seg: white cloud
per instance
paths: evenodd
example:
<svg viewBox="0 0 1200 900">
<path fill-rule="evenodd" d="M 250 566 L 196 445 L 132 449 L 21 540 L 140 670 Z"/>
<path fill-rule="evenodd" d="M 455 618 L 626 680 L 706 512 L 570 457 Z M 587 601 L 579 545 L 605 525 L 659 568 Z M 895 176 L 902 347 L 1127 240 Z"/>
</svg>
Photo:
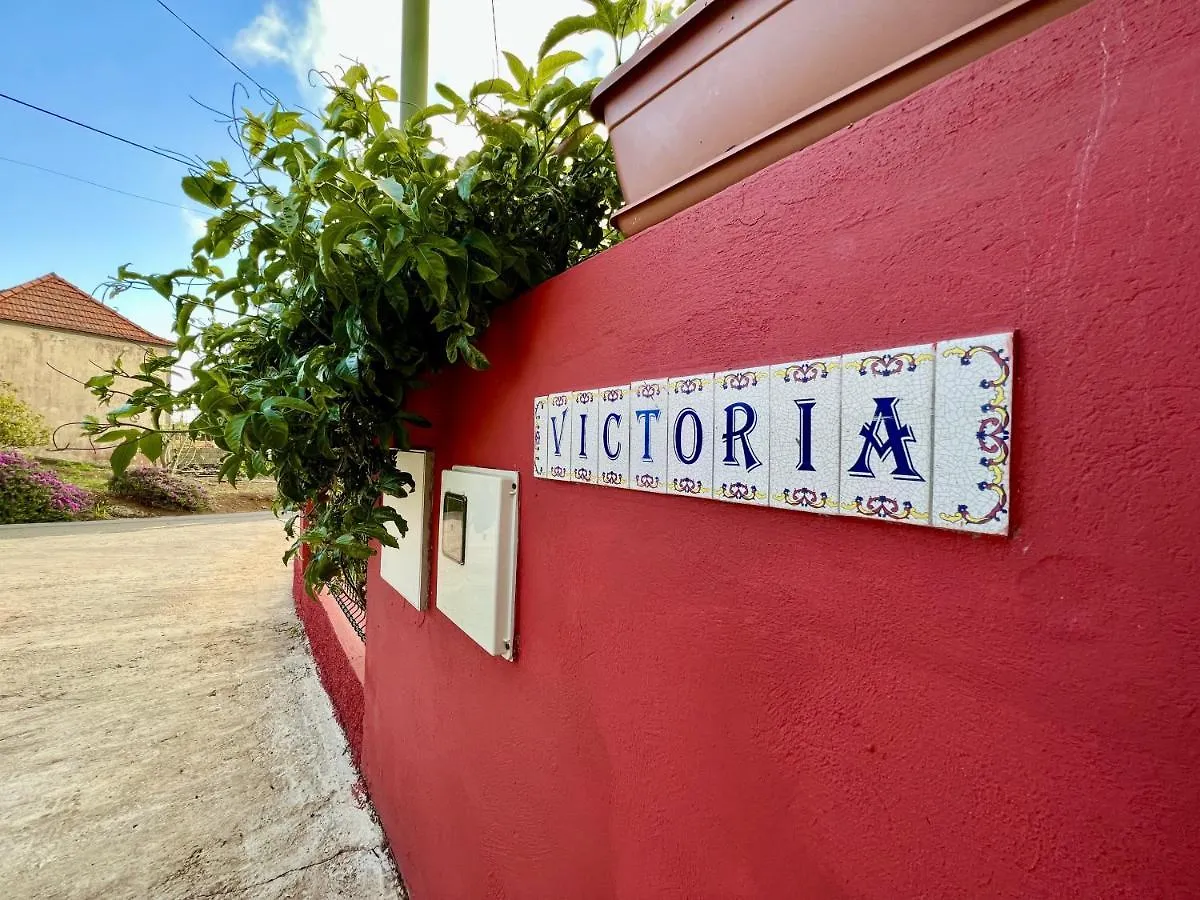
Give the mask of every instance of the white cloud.
<svg viewBox="0 0 1200 900">
<path fill-rule="evenodd" d="M 180 212 L 185 230 L 190 240 L 194 242 L 207 233 L 207 220 L 204 216 L 185 209 Z"/>
<path fill-rule="evenodd" d="M 307 0 L 302 21 L 289 21 L 274 0 L 269 0 L 261 12 L 235 39 L 234 50 L 247 62 L 284 63 L 290 67 L 303 92 L 312 97 L 320 92 L 310 86 L 309 74 L 312 69 L 332 72 L 353 60 L 363 63 L 374 75 L 385 75 L 399 89 L 402 45 L 402 4 L 397 0 Z M 429 53 L 431 101 L 434 82 L 444 82 L 463 94 L 474 82 L 497 75 L 508 76 L 507 64 L 496 48 L 510 51 L 526 62 L 532 62 L 543 39 L 552 24 L 567 15 L 588 12 L 586 4 L 551 0 L 495 0 L 495 33 L 493 27 L 491 0 L 439 0 L 431 4 Z M 601 39 L 579 37 L 563 44 L 589 57 L 575 74 L 587 78 L 610 67 L 612 54 Z M 474 133 L 445 124 L 437 130 L 454 156 L 467 150 Z"/>
</svg>

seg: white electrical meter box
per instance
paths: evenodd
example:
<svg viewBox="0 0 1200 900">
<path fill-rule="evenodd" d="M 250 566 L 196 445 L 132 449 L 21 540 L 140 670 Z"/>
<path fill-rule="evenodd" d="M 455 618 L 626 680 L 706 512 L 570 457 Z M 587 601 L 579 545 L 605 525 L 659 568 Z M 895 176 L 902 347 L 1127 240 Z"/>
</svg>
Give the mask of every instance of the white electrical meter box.
<svg viewBox="0 0 1200 900">
<path fill-rule="evenodd" d="M 407 535 L 401 537 L 396 526 L 389 524 L 385 526 L 399 544 L 397 548 L 382 546 L 380 550 L 380 576 L 413 606 L 422 611 L 427 605 L 428 552 L 432 482 L 432 453 L 425 451 L 396 451 L 396 465 L 401 471 L 410 474 L 414 481 L 414 488 L 403 498 L 385 494 L 382 502 L 397 511 L 405 520 L 408 527 Z"/>
<path fill-rule="evenodd" d="M 518 474 L 514 471 L 457 466 L 443 472 L 439 505 L 437 584 L 437 608 L 486 651 L 509 660 L 514 658 L 515 591 L 518 509 Z"/>
</svg>

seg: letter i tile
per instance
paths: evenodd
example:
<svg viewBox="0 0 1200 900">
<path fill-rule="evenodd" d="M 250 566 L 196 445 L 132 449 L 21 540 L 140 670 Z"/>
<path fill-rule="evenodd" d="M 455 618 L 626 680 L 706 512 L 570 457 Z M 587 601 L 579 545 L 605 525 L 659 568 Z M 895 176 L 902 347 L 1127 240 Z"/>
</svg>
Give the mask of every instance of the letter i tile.
<svg viewBox="0 0 1200 900">
<path fill-rule="evenodd" d="M 713 374 L 707 374 L 669 378 L 667 387 L 668 401 L 667 445 L 668 449 L 667 493 L 708 498 L 713 496 L 711 480 L 713 469 Z"/>
<path fill-rule="evenodd" d="M 713 462 L 712 482 L 714 498 L 731 502 L 766 506 L 769 500 L 770 418 L 770 368 L 760 367 L 728 371 L 714 375 Z"/>
<path fill-rule="evenodd" d="M 581 483 L 595 484 L 597 479 L 598 425 L 598 398 L 596 390 L 581 390 L 573 393 L 570 407 L 571 429 L 571 471 L 570 480 Z"/>
<path fill-rule="evenodd" d="M 548 397 L 543 396 L 534 398 L 534 414 L 533 473 L 536 478 L 546 478 L 547 452 L 547 423 Z"/>
<path fill-rule="evenodd" d="M 771 411 L 770 506 L 827 514 L 839 514 L 841 423 L 841 396 L 842 374 L 840 356 L 771 366 L 770 395 Z"/>
<path fill-rule="evenodd" d="M 559 393 L 548 395 L 547 436 L 547 477 L 554 480 L 570 480 L 571 466 L 571 393 Z"/>
<path fill-rule="evenodd" d="M 635 490 L 663 493 L 667 490 L 667 412 L 667 379 L 634 381 L 629 388 L 629 487 Z"/>
<path fill-rule="evenodd" d="M 597 391 L 598 401 L 597 424 L 598 428 L 597 483 L 603 486 L 629 487 L 630 425 L 630 389 L 628 385 L 603 388 Z"/>
<path fill-rule="evenodd" d="M 923 525 L 929 524 L 931 491 L 933 436 L 934 346 L 927 344 L 842 356 L 841 470 L 840 507 L 843 514 Z"/>
<path fill-rule="evenodd" d="M 936 356 L 935 430 L 932 522 L 934 526 L 1002 535 L 1008 533 L 1010 487 L 1009 482 L 1011 447 L 1013 372 L 1013 334 L 1008 333 L 938 342 Z"/>
</svg>

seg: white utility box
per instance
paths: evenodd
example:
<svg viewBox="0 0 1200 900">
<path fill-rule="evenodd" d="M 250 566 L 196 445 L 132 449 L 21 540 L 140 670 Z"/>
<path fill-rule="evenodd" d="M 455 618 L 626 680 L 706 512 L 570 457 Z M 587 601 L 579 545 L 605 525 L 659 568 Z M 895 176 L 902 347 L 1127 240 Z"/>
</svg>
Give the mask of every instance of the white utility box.
<svg viewBox="0 0 1200 900">
<path fill-rule="evenodd" d="M 403 499 L 385 494 L 382 502 L 397 511 L 405 520 L 408 526 L 407 536 L 400 537 L 396 527 L 390 524 L 385 527 L 398 540 L 399 548 L 380 547 L 380 576 L 408 602 L 419 610 L 427 608 L 428 553 L 432 483 L 432 453 L 425 451 L 396 451 L 396 465 L 401 471 L 409 473 L 414 479 L 415 486 Z"/>
<path fill-rule="evenodd" d="M 485 650 L 493 655 L 512 660 L 514 655 L 515 598 L 518 508 L 518 473 L 514 471 L 457 466 L 442 473 L 438 535 L 437 608 Z"/>
</svg>

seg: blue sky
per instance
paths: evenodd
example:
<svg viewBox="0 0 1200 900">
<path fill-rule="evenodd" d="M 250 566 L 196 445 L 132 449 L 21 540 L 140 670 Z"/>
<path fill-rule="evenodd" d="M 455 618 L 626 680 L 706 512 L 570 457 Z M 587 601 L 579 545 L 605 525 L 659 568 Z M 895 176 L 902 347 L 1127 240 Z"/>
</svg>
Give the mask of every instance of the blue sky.
<svg viewBox="0 0 1200 900">
<path fill-rule="evenodd" d="M 106 3 L 61 0 L 51 3 L 7 4 L 0 39 L 0 91 L 145 144 L 211 159 L 235 153 L 223 125 L 188 95 L 217 108 L 228 108 L 238 73 L 152 0 Z M 85 290 L 100 295 L 99 287 L 124 262 L 141 271 L 166 271 L 187 262 L 200 218 L 195 213 L 124 196 L 0 160 L 0 289 L 54 271 Z M 327 68 L 352 55 L 383 75 L 399 73 L 401 0 L 166 0 L 166 4 L 289 104 L 315 100 L 303 77 L 310 67 Z M 179 188 L 182 166 L 0 99 L 0 155 L 194 210 Z M 434 0 L 431 24 L 431 79 L 462 86 L 492 75 L 495 62 L 490 0 Z M 587 9 L 575 0 L 495 0 L 499 45 L 529 59 L 554 20 Z M 129 292 L 109 304 L 156 334 L 168 335 L 173 316 L 167 303 L 154 294 Z"/>
</svg>

